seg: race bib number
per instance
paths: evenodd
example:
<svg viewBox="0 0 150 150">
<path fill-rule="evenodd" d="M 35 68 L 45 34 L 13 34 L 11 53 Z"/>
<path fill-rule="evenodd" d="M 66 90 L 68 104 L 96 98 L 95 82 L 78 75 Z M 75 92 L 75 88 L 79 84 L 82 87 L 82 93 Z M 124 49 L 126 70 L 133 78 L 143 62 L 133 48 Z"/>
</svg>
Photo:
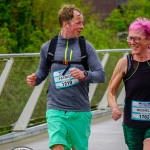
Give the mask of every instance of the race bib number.
<svg viewBox="0 0 150 150">
<path fill-rule="evenodd" d="M 150 121 L 150 102 L 135 101 L 132 101 L 132 105 L 131 118 L 133 120 L 146 121 Z"/>
<path fill-rule="evenodd" d="M 64 74 L 66 75 L 62 75 L 65 70 L 65 69 L 57 71 L 56 71 L 53 73 L 55 85 L 56 85 L 56 89 L 66 88 L 67 87 L 72 86 L 79 83 L 78 79 L 73 78 L 71 75 L 69 70 Z M 74 68 L 76 67 L 71 67 Z"/>
</svg>

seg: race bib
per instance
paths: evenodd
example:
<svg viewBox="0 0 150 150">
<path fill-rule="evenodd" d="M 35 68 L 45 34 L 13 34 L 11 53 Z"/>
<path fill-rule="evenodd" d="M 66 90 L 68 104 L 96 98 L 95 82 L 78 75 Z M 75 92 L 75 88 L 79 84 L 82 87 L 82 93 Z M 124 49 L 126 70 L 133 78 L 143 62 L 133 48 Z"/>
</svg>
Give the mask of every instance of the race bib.
<svg viewBox="0 0 150 150">
<path fill-rule="evenodd" d="M 55 85 L 56 85 L 56 89 L 66 88 L 70 86 L 72 86 L 79 83 L 78 79 L 73 78 L 71 75 L 69 70 L 64 74 L 66 75 L 62 75 L 65 70 L 65 69 L 57 71 L 56 71 L 53 73 Z M 70 68 L 74 68 L 76 67 L 72 67 Z"/>
<path fill-rule="evenodd" d="M 136 101 L 133 100 L 132 103 L 131 118 L 133 120 L 146 121 L 150 121 L 150 102 Z"/>
</svg>

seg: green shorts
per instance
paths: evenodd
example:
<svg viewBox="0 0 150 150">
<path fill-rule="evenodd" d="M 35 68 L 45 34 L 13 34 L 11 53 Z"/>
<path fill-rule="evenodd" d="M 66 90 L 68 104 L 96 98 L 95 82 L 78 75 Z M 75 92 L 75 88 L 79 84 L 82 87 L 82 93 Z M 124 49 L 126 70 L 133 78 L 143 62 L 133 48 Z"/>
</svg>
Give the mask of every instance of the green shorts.
<svg viewBox="0 0 150 150">
<path fill-rule="evenodd" d="M 130 150 L 143 150 L 143 143 L 144 139 L 149 138 L 150 138 L 150 128 L 148 129 L 133 128 L 128 126 L 124 124 L 123 123 L 123 128 L 125 141 L 129 149 Z"/>
<path fill-rule="evenodd" d="M 91 124 L 92 114 L 91 112 L 72 112 L 57 110 L 52 109 L 48 109 L 46 112 L 47 123 L 48 125 L 49 143 L 49 147 L 52 148 L 52 146 L 57 145 L 55 144 L 60 144 L 64 145 L 65 149 L 65 150 L 69 150 L 73 147 L 77 150 L 88 150 L 88 141 L 90 134 L 90 128 Z"/>
</svg>

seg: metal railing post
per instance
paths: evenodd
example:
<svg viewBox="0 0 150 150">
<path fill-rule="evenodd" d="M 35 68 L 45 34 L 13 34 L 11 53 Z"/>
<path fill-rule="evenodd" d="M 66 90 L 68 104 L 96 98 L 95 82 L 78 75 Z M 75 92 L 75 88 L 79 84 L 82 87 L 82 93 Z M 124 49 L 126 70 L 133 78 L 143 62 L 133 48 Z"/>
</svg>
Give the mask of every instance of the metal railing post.
<svg viewBox="0 0 150 150">
<path fill-rule="evenodd" d="M 26 129 L 27 127 L 33 112 L 36 105 L 39 97 L 45 84 L 46 80 L 46 78 L 40 85 L 35 87 L 28 101 L 21 114 L 13 129 L 13 131 L 21 131 Z"/>
<path fill-rule="evenodd" d="M 89 87 L 89 95 L 90 103 L 92 100 L 92 98 L 96 90 L 98 84 L 96 83 L 91 83 Z M 109 57 L 109 53 L 105 53 L 107 54 L 104 54 L 102 61 L 103 62 L 101 62 L 103 67 L 105 68 L 105 66 Z"/>
<path fill-rule="evenodd" d="M 7 61 L 4 69 L 1 74 L 0 79 L 0 95 L 1 95 L 3 88 L 9 75 L 10 70 L 11 70 L 14 60 L 13 58 L 8 59 L 10 60 L 5 60 Z"/>
</svg>

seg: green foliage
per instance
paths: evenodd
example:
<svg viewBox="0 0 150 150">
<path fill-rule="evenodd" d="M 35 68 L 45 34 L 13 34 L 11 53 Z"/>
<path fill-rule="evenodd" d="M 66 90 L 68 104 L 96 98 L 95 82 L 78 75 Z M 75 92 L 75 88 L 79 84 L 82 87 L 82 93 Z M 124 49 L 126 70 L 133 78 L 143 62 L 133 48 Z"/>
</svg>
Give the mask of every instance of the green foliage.
<svg viewBox="0 0 150 150">
<path fill-rule="evenodd" d="M 30 35 L 33 29 L 32 20 L 32 11 L 31 2 L 30 0 L 24 1 L 25 0 L 20 0 L 17 2 L 14 0 L 12 0 L 10 3 L 10 8 L 11 23 L 9 28 L 11 33 L 12 33 L 12 38 L 13 38 L 17 41 L 18 41 L 17 47 L 14 48 L 16 49 L 12 49 L 16 52 L 21 52 L 28 43 L 30 38 Z"/>
<path fill-rule="evenodd" d="M 4 0 L 0 2 L 0 25 L 1 27 L 4 23 L 9 22 L 10 18 L 9 4 L 9 0 Z"/>
<path fill-rule="evenodd" d="M 85 28 L 83 32 L 83 34 L 87 40 L 91 42 L 95 48 L 96 49 L 105 49 L 122 48 L 127 48 L 128 46 L 126 42 L 127 41 L 121 41 L 123 42 L 118 41 L 116 34 L 113 30 L 106 28 L 105 27 L 102 23 L 101 25 L 98 21 L 95 21 L 91 19 L 85 26 Z"/>
<path fill-rule="evenodd" d="M 35 53 L 39 52 L 40 49 L 42 44 L 44 43 L 42 42 L 50 39 L 49 35 L 49 31 L 47 29 L 42 32 L 41 30 L 37 29 L 36 30 L 32 32 L 30 39 L 30 41 L 26 47 L 25 47 L 23 52 L 31 52 L 29 53 L 33 52 L 31 53 L 37 52 Z"/>
<path fill-rule="evenodd" d="M 0 127 L 0 136 L 6 134 L 13 132 L 12 131 L 12 127 L 10 126 L 3 126 L 5 127 Z"/>
<path fill-rule="evenodd" d="M 120 9 L 116 9 L 112 11 L 110 15 L 105 21 L 106 22 L 101 22 L 101 14 L 95 14 L 91 6 L 91 1 L 85 4 L 84 0 L 75 0 L 77 1 L 69 0 L 57 0 L 53 1 L 45 0 L 38 0 L 34 1 L 30 0 L 25 0 L 27 1 L 21 0 L 16 1 L 14 0 L 9 1 L 7 0 L 2 0 L 0 6 L 1 11 L 0 16 L 0 32 L 1 30 L 0 39 L 1 37 L 0 45 L 0 49 L 1 53 L 8 53 L 31 52 L 39 52 L 41 45 L 52 37 L 58 34 L 60 30 L 58 19 L 58 15 L 57 13 L 61 6 L 65 4 L 74 4 L 82 10 L 84 15 L 85 21 L 85 28 L 82 34 L 94 45 L 96 49 L 102 49 L 127 47 L 126 41 L 118 42 L 116 34 L 122 31 L 127 31 L 129 25 L 135 18 L 140 17 L 145 17 L 150 18 L 150 4 L 149 0 L 128 0 L 126 4 L 122 5 Z"/>
<path fill-rule="evenodd" d="M 120 31 L 127 31 L 128 29 L 129 24 L 135 20 L 135 19 L 139 17 L 143 17 L 150 18 L 150 4 L 149 0 L 128 0 L 127 3 L 127 4 L 122 5 L 120 9 L 116 9 L 111 12 L 110 17 L 106 19 L 106 24 L 109 28 L 110 27 L 117 32 Z"/>
<path fill-rule="evenodd" d="M 10 53 L 10 52 L 14 53 L 27 52 L 35 52 L 39 51 L 41 44 L 48 40 L 52 37 L 59 33 L 60 29 L 59 23 L 58 20 L 58 15 L 57 13 L 61 6 L 65 4 L 75 4 L 77 7 L 82 8 L 83 12 L 84 12 L 86 17 L 88 18 L 91 13 L 91 8 L 84 4 L 82 0 L 75 0 L 77 1 L 69 0 L 63 0 L 65 1 L 59 0 L 54 1 L 44 0 L 38 0 L 34 1 L 30 0 L 25 0 L 27 1 L 21 0 L 16 1 L 14 0 L 9 1 L 7 0 L 3 0 L 5 1 L 1 1 L 0 6 L 1 11 L 0 16 L 0 28 L 4 28 L 7 23 L 7 34 L 9 34 L 9 36 L 5 36 L 1 35 L 2 41 L 9 41 L 7 42 L 2 42 L 0 43 L 1 53 L 5 52 L 6 53 Z"/>
<path fill-rule="evenodd" d="M 115 9 L 114 12 L 113 10 L 109 18 L 106 19 L 106 25 L 116 31 L 125 31 L 127 27 L 127 25 L 125 23 L 125 19 L 122 15 L 119 9 Z"/>
<path fill-rule="evenodd" d="M 150 9 L 150 4 L 149 0 L 141 0 L 143 1 L 139 0 L 141 1 L 137 0 L 131 0 L 133 1 L 128 1 L 128 5 L 127 6 L 123 6 L 123 9 L 125 13 L 124 15 L 126 19 L 125 22 L 126 20 L 127 25 L 128 25 L 137 18 L 139 17 L 143 17 L 150 18 L 150 11 L 149 7 Z"/>
<path fill-rule="evenodd" d="M 12 0 L 10 1 L 2 1 L 1 4 L 2 9 L 7 11 L 2 12 L 2 13 L 0 16 L 0 27 L 3 28 L 7 23 L 8 27 L 9 30 L 8 30 L 10 34 L 10 38 L 16 41 L 15 43 L 17 44 L 13 45 L 10 44 L 10 46 L 12 50 L 12 52 L 23 52 L 21 51 L 28 42 L 30 38 L 30 34 L 32 30 L 31 17 L 32 17 L 31 13 L 32 14 L 31 4 L 30 0 L 25 1 L 23 0 L 15 1 L 17 0 Z M 5 15 L 6 17 L 6 18 L 4 17 Z"/>
<path fill-rule="evenodd" d="M 11 33 L 10 33 L 8 28 L 6 24 L 5 25 L 5 26 L 0 28 L 0 52 L 1 54 L 4 53 L 2 54 L 7 53 L 12 53 L 12 47 L 16 47 L 17 43 L 17 41 L 15 41 L 15 40 L 11 38 Z"/>
</svg>

